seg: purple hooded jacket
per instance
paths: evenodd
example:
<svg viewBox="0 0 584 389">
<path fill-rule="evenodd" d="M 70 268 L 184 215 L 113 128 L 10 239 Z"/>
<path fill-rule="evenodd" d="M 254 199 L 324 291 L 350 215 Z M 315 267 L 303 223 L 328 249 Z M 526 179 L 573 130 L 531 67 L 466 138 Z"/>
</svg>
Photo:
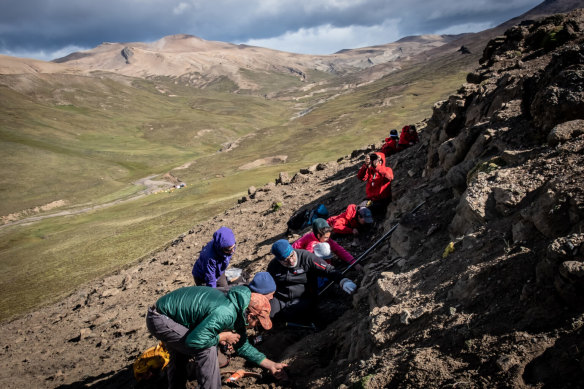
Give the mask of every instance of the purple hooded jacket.
<svg viewBox="0 0 584 389">
<path fill-rule="evenodd" d="M 222 248 L 233 246 L 236 243 L 234 234 L 231 229 L 224 227 L 220 227 L 213 235 L 213 240 L 206 244 L 202 250 L 197 261 L 195 263 L 192 270 L 192 274 L 195 278 L 204 280 L 207 285 L 216 288 L 217 286 L 217 280 L 225 271 L 228 266 L 233 253 L 225 254 L 222 250 Z"/>
</svg>

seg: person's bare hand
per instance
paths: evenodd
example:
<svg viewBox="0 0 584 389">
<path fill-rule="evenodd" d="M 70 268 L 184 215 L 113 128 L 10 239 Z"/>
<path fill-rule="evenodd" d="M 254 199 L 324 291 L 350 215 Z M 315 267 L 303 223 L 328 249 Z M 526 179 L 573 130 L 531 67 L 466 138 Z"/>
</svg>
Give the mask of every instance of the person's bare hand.
<svg viewBox="0 0 584 389">
<path fill-rule="evenodd" d="M 287 364 L 275 362 L 266 358 L 260 364 L 260 366 L 266 368 L 276 379 L 281 380 L 286 380 L 288 377 L 286 372 L 285 372 L 284 368 L 288 366 Z"/>
<path fill-rule="evenodd" d="M 229 331 L 224 331 L 226 332 L 221 332 L 219 335 L 219 343 L 227 347 L 228 350 L 233 350 L 233 345 L 237 343 L 240 339 L 240 335 L 237 333 Z"/>
<path fill-rule="evenodd" d="M 288 380 L 288 377 L 286 372 L 282 369 L 275 373 L 274 372 L 274 377 L 279 380 Z"/>
<path fill-rule="evenodd" d="M 283 369 L 288 366 L 287 364 L 279 363 L 275 363 L 273 367 L 269 369 L 271 374 L 277 379 L 280 380 L 284 380 L 288 378 L 287 375 L 286 371 Z"/>
</svg>

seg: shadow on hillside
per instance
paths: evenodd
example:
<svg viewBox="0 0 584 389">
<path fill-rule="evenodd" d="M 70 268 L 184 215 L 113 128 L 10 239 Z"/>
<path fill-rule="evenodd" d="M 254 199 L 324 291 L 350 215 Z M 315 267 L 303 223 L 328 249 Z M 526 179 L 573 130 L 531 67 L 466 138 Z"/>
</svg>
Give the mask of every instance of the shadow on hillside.
<svg viewBox="0 0 584 389">
<path fill-rule="evenodd" d="M 583 351 L 576 346 L 580 341 L 579 336 L 571 334 L 564 334 L 551 346 L 546 349 L 542 354 L 527 364 L 523 376 L 525 382 L 531 385 L 538 386 L 545 385 L 546 382 L 552 382 L 559 387 L 571 387 L 571 383 L 580 382 L 584 382 L 584 373 L 579 362 L 582 359 Z"/>
<path fill-rule="evenodd" d="M 470 266 L 482 269 L 457 280 L 452 287 L 444 290 L 439 299 L 447 303 L 431 315 L 423 316 L 397 332 L 396 339 L 403 339 L 435 326 L 434 333 L 418 346 L 439 350 L 443 354 L 463 361 L 468 368 L 480 370 L 482 377 L 501 373 L 501 365 L 508 362 L 502 355 L 486 361 L 477 356 L 477 351 L 491 347 L 498 350 L 513 349 L 515 353 L 531 349 L 538 339 L 556 328 L 575 322 L 580 313 L 567 307 L 553 292 L 553 286 L 541 287 L 534 284 L 535 269 L 540 259 L 535 253 L 542 251 L 518 247 L 510 251 L 493 240 L 493 235 L 477 236 L 477 241 L 492 242 L 474 250 L 473 262 L 466 261 L 468 254 L 461 250 L 452 254 L 441 265 L 448 274 L 464 274 Z M 539 385 L 544 382 L 575 382 L 582 377 L 582 370 L 574 362 L 583 353 L 576 347 L 569 347 L 577 341 L 571 336 L 562 337 L 537 358 L 527 364 L 523 378 L 532 385 Z M 437 269 L 431 266 L 424 269 L 418 264 L 412 265 L 422 269 L 411 279 L 412 291 L 433 282 L 437 284 L 444 281 L 439 278 L 433 279 L 432 275 Z M 392 382 L 400 382 L 409 371 L 403 370 Z M 461 313 L 467 314 L 469 319 L 457 325 Z M 565 354 L 568 348 L 573 355 Z M 496 342 L 496 347 L 488 342 Z"/>
<path fill-rule="evenodd" d="M 69 384 L 57 386 L 56 389 L 99 388 L 107 389 L 115 388 L 131 388 L 150 389 L 159 388 L 166 385 L 166 381 L 163 376 L 144 385 L 137 383 L 133 375 L 132 363 L 124 368 L 118 371 L 111 371 L 107 373 L 103 373 L 92 377 L 87 377 L 80 381 Z"/>
</svg>

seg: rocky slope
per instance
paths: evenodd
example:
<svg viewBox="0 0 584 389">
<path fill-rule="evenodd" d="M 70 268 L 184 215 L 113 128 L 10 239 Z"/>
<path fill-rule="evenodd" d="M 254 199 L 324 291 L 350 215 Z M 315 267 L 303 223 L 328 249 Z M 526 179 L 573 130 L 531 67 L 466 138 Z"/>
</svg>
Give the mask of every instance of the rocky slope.
<svg viewBox="0 0 584 389">
<path fill-rule="evenodd" d="M 486 47 L 480 67 L 456 95 L 435 105 L 434 113 L 424 131 L 426 141 L 420 150 L 408 150 L 389 161 L 403 179 L 397 182 L 395 199 L 390 211 L 390 221 L 424 199 L 428 203 L 424 210 L 403 219 L 386 250 L 370 260 L 351 310 L 326 331 L 331 337 L 319 336 L 320 345 L 332 344 L 334 336 L 353 341 L 338 343 L 320 377 L 308 377 L 305 386 L 335 386 L 360 383 L 367 387 L 582 387 L 584 375 L 583 311 L 584 271 L 583 220 L 584 160 L 584 68 L 583 11 L 565 16 L 556 16 L 510 29 Z M 289 353 L 288 357 L 294 362 L 299 357 Z M 343 366 L 343 374 L 332 372 Z M 315 356 L 314 350 L 302 356 Z"/>
<path fill-rule="evenodd" d="M 367 257 L 363 273 L 349 273 L 361 286 L 351 298 L 333 287 L 322 301 L 331 323 L 319 332 L 294 333 L 277 328 L 258 346 L 272 356 L 289 363 L 290 383 L 276 383 L 268 377 L 244 379 L 245 387 L 355 387 L 580 388 L 584 386 L 584 173 L 584 10 L 514 27 L 487 45 L 480 66 L 454 96 L 435 105 L 432 117 L 420 126 L 422 143 L 388 159 L 395 173 L 394 198 L 384 222 L 370 239 L 379 237 L 399 220 L 399 226 L 384 244 Z M 254 273 L 267 267 L 270 245 L 284 234 L 286 220 L 297 209 L 324 202 L 334 214 L 363 197 L 364 187 L 354 177 L 364 155 L 373 145 L 333 162 L 307 168 L 290 179 L 283 175 L 267 186 L 254 190 L 236 206 L 180 236 L 161 251 L 133 266 L 82 288 L 61 301 L 0 326 L 2 340 L 0 384 L 4 387 L 134 387 L 130 365 L 139 353 L 154 344 L 144 325 L 146 310 L 161 294 L 191 283 L 190 268 L 199 251 L 221 224 L 232 227 L 239 243 L 233 265 Z M 414 215 L 407 212 L 423 201 L 427 202 Z M 356 255 L 367 246 L 351 248 Z M 242 366 L 236 357 L 230 366 Z M 142 386 L 156 387 L 161 381 Z"/>
</svg>

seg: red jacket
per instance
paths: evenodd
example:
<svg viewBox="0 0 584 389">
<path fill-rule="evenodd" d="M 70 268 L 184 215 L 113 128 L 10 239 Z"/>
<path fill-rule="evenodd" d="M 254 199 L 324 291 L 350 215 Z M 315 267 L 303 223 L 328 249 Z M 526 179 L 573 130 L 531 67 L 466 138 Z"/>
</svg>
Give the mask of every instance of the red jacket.
<svg viewBox="0 0 584 389">
<path fill-rule="evenodd" d="M 398 152 L 398 143 L 397 139 L 389 137 L 391 138 L 385 138 L 385 143 L 380 150 L 380 152 L 384 153 L 386 157 Z"/>
<path fill-rule="evenodd" d="M 347 208 L 345 212 L 335 216 L 331 216 L 326 222 L 333 228 L 333 233 L 346 234 L 352 234 L 354 228 L 357 228 L 359 224 L 357 216 L 357 208 L 355 204 L 350 204 Z"/>
<path fill-rule="evenodd" d="M 366 197 L 370 200 L 379 200 L 389 198 L 391 198 L 391 182 L 393 179 L 393 172 L 391 168 L 385 166 L 385 155 L 379 151 L 375 153 L 382 162 L 383 163 L 374 168 L 373 166 L 367 167 L 364 163 L 357 174 L 357 178 L 363 181 L 367 181 L 366 188 Z"/>
<path fill-rule="evenodd" d="M 304 249 L 314 254 L 314 246 L 320 242 L 317 238 L 313 232 L 309 232 L 302 237 L 296 241 L 291 244 L 294 249 Z M 330 238 L 328 241 L 332 252 L 340 259 L 350 264 L 354 262 L 353 256 L 348 252 L 340 245 Z"/>
<path fill-rule="evenodd" d="M 399 146 L 403 148 L 411 146 L 419 142 L 419 138 L 417 133 L 414 129 L 414 133 L 410 133 L 410 127 L 409 125 L 402 128 L 399 141 Z"/>
</svg>

